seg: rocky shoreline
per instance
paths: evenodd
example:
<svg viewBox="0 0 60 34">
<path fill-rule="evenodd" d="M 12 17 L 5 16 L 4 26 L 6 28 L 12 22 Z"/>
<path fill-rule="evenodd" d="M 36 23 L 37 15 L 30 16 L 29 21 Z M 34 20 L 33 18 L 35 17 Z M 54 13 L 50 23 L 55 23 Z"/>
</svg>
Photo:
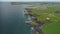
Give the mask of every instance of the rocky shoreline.
<svg viewBox="0 0 60 34">
<path fill-rule="evenodd" d="M 30 11 L 33 9 L 27 8 L 26 7 L 24 12 L 26 13 L 24 14 L 28 19 L 25 23 L 30 26 L 32 30 L 32 34 L 43 34 L 41 27 L 44 23 L 40 21 L 37 21 L 37 19 L 35 15 L 29 14 L 33 11 Z M 35 22 L 35 24 L 31 23 L 34 22 Z"/>
</svg>

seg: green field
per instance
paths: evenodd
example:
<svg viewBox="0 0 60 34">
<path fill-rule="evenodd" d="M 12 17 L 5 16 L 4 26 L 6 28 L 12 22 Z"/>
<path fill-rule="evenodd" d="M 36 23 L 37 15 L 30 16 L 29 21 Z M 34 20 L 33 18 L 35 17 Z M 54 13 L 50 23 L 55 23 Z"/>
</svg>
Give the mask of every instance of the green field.
<svg viewBox="0 0 60 34">
<path fill-rule="evenodd" d="M 44 33 L 45 34 L 60 34 L 60 12 L 59 14 L 60 11 L 58 6 L 49 5 L 49 3 L 47 9 L 43 10 L 32 9 L 32 10 L 31 14 L 36 15 L 37 19 L 40 21 L 44 22 L 46 25 L 44 25 L 43 24 L 42 29 Z M 45 20 L 47 17 L 51 19 L 51 22 L 48 22 Z M 57 11 L 59 12 L 56 12 Z"/>
</svg>

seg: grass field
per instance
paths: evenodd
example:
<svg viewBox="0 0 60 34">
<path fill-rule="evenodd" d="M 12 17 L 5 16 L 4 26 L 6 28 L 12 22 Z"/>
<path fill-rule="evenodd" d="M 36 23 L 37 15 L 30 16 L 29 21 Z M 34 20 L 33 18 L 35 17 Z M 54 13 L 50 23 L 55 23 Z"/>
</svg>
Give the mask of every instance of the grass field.
<svg viewBox="0 0 60 34">
<path fill-rule="evenodd" d="M 53 23 L 46 25 L 42 26 L 42 31 L 43 29 L 44 34 L 60 34 L 60 22 L 56 22 L 58 23 Z"/>
<path fill-rule="evenodd" d="M 51 7 L 48 7 L 47 9 L 44 10 L 37 10 L 37 9 L 34 9 L 32 10 L 31 14 L 33 14 L 33 15 L 38 15 L 36 16 L 38 20 L 44 22 L 46 25 L 44 25 L 42 26 L 42 30 L 43 30 L 44 34 L 60 34 L 60 13 L 55 13 L 55 11 L 60 11 L 59 8 L 54 7 L 53 5 L 50 5 Z M 48 17 L 49 18 L 51 19 L 52 22 L 50 22 L 50 23 L 44 20 Z M 48 23 L 49 23 L 49 24 Z"/>
</svg>

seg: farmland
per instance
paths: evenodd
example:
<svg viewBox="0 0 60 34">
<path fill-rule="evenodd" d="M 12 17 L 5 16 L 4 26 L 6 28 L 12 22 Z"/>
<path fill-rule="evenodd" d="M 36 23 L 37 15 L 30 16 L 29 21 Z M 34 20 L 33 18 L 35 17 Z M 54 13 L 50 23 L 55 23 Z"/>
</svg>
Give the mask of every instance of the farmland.
<svg viewBox="0 0 60 34">
<path fill-rule="evenodd" d="M 59 8 L 60 8 L 59 6 L 55 4 L 56 5 L 52 4 L 47 4 L 46 6 L 48 7 L 46 9 L 42 8 L 38 9 L 32 9 L 31 12 L 32 10 L 31 14 L 36 15 L 36 16 L 39 22 L 40 21 L 41 21 L 45 23 L 45 25 L 42 25 L 42 29 L 44 33 L 45 34 L 60 34 L 60 12 L 59 14 L 60 10 Z M 48 22 L 45 20 L 47 17 L 51 19 L 51 22 Z M 60 4 L 59 3 L 59 5 L 60 5 Z M 40 5 L 40 7 L 41 7 L 41 6 Z M 42 7 L 43 7 L 43 6 L 42 5 Z M 43 10 L 42 11 L 42 9 L 43 9 Z"/>
</svg>

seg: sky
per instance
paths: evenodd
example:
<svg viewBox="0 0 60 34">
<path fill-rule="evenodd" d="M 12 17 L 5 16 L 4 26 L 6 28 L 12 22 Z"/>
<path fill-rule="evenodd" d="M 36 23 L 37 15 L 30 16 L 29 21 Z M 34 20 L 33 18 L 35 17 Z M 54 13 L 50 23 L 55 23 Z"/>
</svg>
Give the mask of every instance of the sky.
<svg viewBox="0 0 60 34">
<path fill-rule="evenodd" d="M 60 0 L 0 0 L 0 2 L 6 2 L 4 1 L 11 2 L 60 2 Z"/>
</svg>

